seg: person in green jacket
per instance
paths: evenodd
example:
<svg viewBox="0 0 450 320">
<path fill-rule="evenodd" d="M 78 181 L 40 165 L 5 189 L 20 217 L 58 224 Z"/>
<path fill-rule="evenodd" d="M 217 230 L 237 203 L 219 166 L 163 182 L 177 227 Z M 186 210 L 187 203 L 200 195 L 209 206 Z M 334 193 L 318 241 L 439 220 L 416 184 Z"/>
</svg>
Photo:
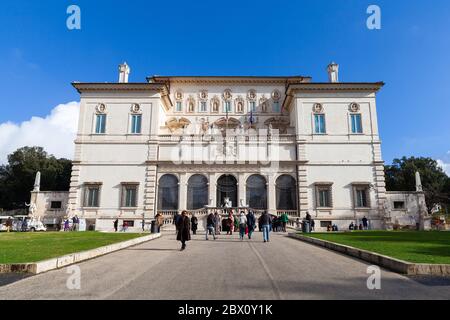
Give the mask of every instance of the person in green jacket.
<svg viewBox="0 0 450 320">
<path fill-rule="evenodd" d="M 284 212 L 281 216 L 282 228 L 283 232 L 286 232 L 286 227 L 287 223 L 289 220 L 289 218 L 287 214 L 285 213 Z"/>
</svg>

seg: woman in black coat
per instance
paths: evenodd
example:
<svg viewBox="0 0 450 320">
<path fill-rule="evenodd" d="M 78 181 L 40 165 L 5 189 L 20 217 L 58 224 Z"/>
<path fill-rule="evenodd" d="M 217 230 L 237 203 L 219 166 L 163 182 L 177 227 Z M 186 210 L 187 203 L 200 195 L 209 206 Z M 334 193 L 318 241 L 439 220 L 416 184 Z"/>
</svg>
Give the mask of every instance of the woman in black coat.
<svg viewBox="0 0 450 320">
<path fill-rule="evenodd" d="M 178 220 L 177 225 L 177 231 L 178 229 L 177 237 L 177 241 L 181 241 L 182 245 L 181 250 L 184 250 L 186 247 L 186 242 L 190 240 L 191 240 L 190 229 L 190 219 L 189 219 L 187 211 L 183 211 L 180 219 Z"/>
<path fill-rule="evenodd" d="M 196 235 L 196 232 L 198 228 L 198 219 L 193 213 L 191 220 L 191 226 L 193 234 Z"/>
</svg>

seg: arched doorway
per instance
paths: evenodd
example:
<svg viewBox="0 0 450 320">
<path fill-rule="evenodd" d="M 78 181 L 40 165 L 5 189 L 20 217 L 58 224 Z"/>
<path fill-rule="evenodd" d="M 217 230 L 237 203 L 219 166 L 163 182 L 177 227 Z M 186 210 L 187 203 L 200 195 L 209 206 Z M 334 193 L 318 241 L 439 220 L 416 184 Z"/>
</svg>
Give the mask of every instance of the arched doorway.
<svg viewBox="0 0 450 320">
<path fill-rule="evenodd" d="M 165 211 L 178 210 L 179 208 L 178 204 L 179 194 L 179 188 L 178 179 L 175 175 L 167 174 L 161 177 L 158 184 L 158 210 Z"/>
<path fill-rule="evenodd" d="M 247 179 L 246 188 L 246 196 L 247 202 L 250 208 L 263 210 L 267 210 L 267 181 L 263 176 L 259 175 L 252 175 Z"/>
<path fill-rule="evenodd" d="M 232 175 L 222 175 L 217 181 L 217 204 L 216 202 L 217 207 L 222 207 L 227 197 L 232 201 L 232 207 L 238 207 L 238 197 L 237 182 L 236 178 Z"/>
<path fill-rule="evenodd" d="M 190 177 L 188 181 L 187 196 L 187 210 L 195 210 L 203 208 L 208 204 L 208 180 L 205 176 L 196 174 Z"/>
<path fill-rule="evenodd" d="M 296 181 L 292 176 L 288 175 L 281 175 L 276 181 L 276 198 L 277 210 L 297 210 L 296 191 L 297 190 L 296 185 Z"/>
</svg>

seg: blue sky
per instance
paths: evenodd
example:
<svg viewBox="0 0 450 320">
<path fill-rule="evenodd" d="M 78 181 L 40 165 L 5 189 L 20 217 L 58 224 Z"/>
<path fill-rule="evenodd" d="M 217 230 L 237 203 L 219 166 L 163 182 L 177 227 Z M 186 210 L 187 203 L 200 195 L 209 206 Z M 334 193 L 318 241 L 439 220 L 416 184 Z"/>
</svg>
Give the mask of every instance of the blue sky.
<svg viewBox="0 0 450 320">
<path fill-rule="evenodd" d="M 386 85 L 377 98 L 380 132 L 383 142 L 383 155 L 388 164 L 394 158 L 404 156 L 429 156 L 450 163 L 450 109 L 447 94 L 450 87 L 450 3 L 446 0 L 420 1 L 368 1 L 362 0 L 328 1 L 323 0 L 309 1 L 244 1 L 165 1 L 131 0 L 127 2 L 110 0 L 47 0 L 43 1 L 9 1 L 3 4 L 0 16 L 1 105 L 0 124 L 9 121 L 19 124 L 33 116 L 46 117 L 56 105 L 78 100 L 78 95 L 69 83 L 73 81 L 117 81 L 117 64 L 126 60 L 132 68 L 131 81 L 144 81 L 145 77 L 154 74 L 203 75 L 310 75 L 314 81 L 327 81 L 326 66 L 332 59 L 341 65 L 340 81 L 385 81 Z M 382 12 L 382 29 L 373 31 L 366 28 L 366 9 L 371 4 L 380 5 Z M 66 8 L 72 4 L 79 5 L 82 14 L 81 31 L 66 29 Z"/>
</svg>

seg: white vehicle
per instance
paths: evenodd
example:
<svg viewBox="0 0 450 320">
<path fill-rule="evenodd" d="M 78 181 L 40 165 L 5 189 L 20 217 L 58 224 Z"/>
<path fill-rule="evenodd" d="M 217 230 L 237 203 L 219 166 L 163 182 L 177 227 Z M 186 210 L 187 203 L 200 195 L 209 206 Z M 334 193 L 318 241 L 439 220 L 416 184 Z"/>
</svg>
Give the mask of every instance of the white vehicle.
<svg viewBox="0 0 450 320">
<path fill-rule="evenodd" d="M 16 216 L 12 218 L 14 218 L 13 225 L 13 231 L 21 232 L 25 231 L 25 232 L 46 231 L 47 229 L 44 224 L 40 221 L 36 219 L 33 219 L 28 216 Z"/>
</svg>

